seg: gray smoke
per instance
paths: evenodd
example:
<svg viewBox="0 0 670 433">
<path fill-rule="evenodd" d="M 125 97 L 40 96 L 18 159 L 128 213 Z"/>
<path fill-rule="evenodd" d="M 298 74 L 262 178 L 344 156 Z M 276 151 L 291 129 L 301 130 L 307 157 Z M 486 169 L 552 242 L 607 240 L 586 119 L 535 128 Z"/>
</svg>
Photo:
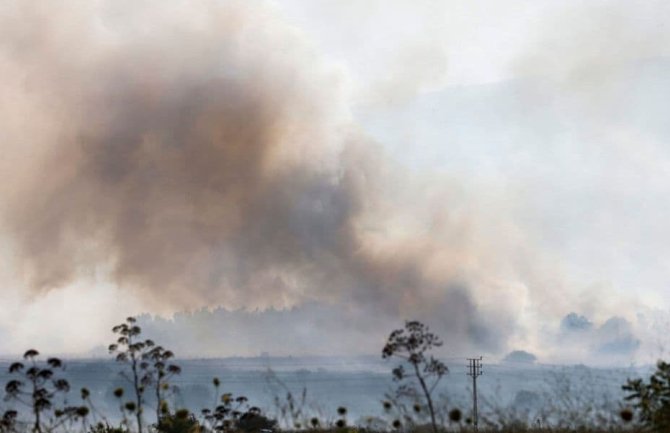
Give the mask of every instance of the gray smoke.
<svg viewBox="0 0 670 433">
<path fill-rule="evenodd" d="M 448 202 L 437 205 L 428 230 L 421 237 L 396 235 L 383 187 L 396 181 L 396 171 L 348 120 L 338 76 L 318 61 L 311 47 L 272 11 L 254 1 L 200 1 L 188 7 L 160 2 L 71 2 L 70 8 L 24 3 L 2 6 L 0 74 L 7 90 L 1 113 L 8 148 L 3 168 L 15 181 L 2 187 L 2 220 L 25 281 L 35 293 L 57 289 L 89 275 L 105 275 L 120 286 L 141 296 L 152 311 L 174 311 L 220 305 L 232 308 L 286 308 L 313 300 L 391 317 L 427 317 L 455 341 L 472 341 L 489 348 L 497 347 L 511 331 L 513 320 L 504 308 L 485 320 L 471 298 L 466 264 L 473 262 L 467 236 L 469 215 L 451 214 Z"/>
</svg>

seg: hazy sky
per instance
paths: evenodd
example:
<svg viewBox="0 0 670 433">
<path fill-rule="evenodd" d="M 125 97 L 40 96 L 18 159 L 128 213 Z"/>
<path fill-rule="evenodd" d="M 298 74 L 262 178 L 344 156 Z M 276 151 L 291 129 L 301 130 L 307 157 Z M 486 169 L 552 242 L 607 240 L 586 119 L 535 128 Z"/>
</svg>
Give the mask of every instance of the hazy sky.
<svg viewBox="0 0 670 433">
<path fill-rule="evenodd" d="M 495 356 L 513 349 L 529 350 L 545 361 L 615 359 L 644 361 L 662 355 L 670 308 L 670 176 L 670 124 L 667 120 L 670 97 L 670 6 L 664 1 L 335 0 L 217 1 L 73 1 L 66 8 L 17 2 L 0 7 L 1 169 L 5 173 L 0 195 L 3 303 L 0 307 L 0 352 L 18 352 L 29 346 L 60 352 L 83 352 L 109 339 L 109 328 L 125 316 L 144 312 L 165 314 L 202 307 L 285 308 L 314 302 L 343 306 L 353 317 L 368 312 L 391 320 L 422 316 L 462 350 L 473 347 Z M 563 318 L 582 316 L 590 325 L 573 327 Z M 346 338 L 347 331 L 339 329 L 332 338 Z"/>
</svg>

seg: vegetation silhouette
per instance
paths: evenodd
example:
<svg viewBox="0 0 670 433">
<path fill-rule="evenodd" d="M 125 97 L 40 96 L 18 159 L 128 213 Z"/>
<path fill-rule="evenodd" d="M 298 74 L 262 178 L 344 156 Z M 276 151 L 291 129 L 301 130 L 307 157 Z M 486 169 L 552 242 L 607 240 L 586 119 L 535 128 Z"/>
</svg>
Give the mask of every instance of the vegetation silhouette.
<svg viewBox="0 0 670 433">
<path fill-rule="evenodd" d="M 138 433 L 142 433 L 143 427 L 143 419 L 144 393 L 147 386 L 151 384 L 153 372 L 149 370 L 151 364 L 147 361 L 150 351 L 156 345 L 151 339 L 141 340 L 141 328 L 137 325 L 135 317 L 128 317 L 125 322 L 112 328 L 113 333 L 118 335 L 117 341 L 108 347 L 109 352 L 116 355 L 116 361 L 127 364 L 131 374 L 122 373 L 131 385 L 134 393 L 134 402 L 130 401 L 125 403 L 124 407 L 127 411 L 135 414 Z M 157 423 L 161 420 L 157 418 Z"/>
<path fill-rule="evenodd" d="M 15 401 L 27 407 L 32 416 L 32 432 L 37 433 L 49 432 L 68 422 L 84 420 L 89 413 L 88 407 L 84 406 L 57 405 L 57 397 L 70 391 L 69 382 L 57 375 L 65 368 L 63 362 L 58 358 L 48 358 L 46 362 L 39 361 L 39 351 L 31 349 L 24 353 L 23 358 L 25 362 L 14 362 L 9 367 L 9 373 L 18 378 L 9 380 L 5 387 L 6 396 L 4 400 Z M 15 430 L 18 411 L 12 409 L 5 412 L 2 421 L 1 427 L 5 430 Z"/>
<path fill-rule="evenodd" d="M 430 415 L 433 432 L 437 433 L 438 429 L 432 395 L 439 382 L 448 372 L 447 366 L 430 354 L 431 350 L 443 344 L 439 337 L 430 331 L 428 327 L 419 321 L 407 321 L 404 328 L 392 331 L 382 351 L 382 357 L 386 359 L 394 357 L 401 358 L 405 362 L 399 365 L 392 370 L 394 380 L 400 383 L 397 390 L 397 396 L 408 396 L 414 398 L 418 395 L 414 384 L 407 382 L 411 378 L 416 379 L 425 399 Z M 413 407 L 416 413 L 420 413 L 422 409 L 420 404 L 415 403 Z M 411 372 L 407 373 L 405 369 L 405 364 L 409 365 Z"/>
<path fill-rule="evenodd" d="M 298 397 L 274 374 L 274 380 L 285 393 L 286 399 L 274 398 L 283 425 L 267 416 L 245 396 L 221 391 L 222 381 L 216 377 L 211 380 L 215 397 L 211 408 L 203 408 L 198 416 L 190 410 L 168 405 L 168 397 L 177 395 L 178 390 L 170 381 L 181 373 L 173 352 L 143 337 L 135 318 L 130 317 L 112 329 L 117 341 L 108 349 L 122 367 L 120 374 L 130 386 L 128 392 L 119 386 L 110 394 L 117 403 L 122 416 L 120 423 L 111 423 L 94 404 L 91 391 L 85 387 L 80 389 L 81 405 L 70 404 L 68 400 L 71 385 L 64 377 L 65 364 L 58 358 L 39 359 L 39 351 L 32 349 L 26 351 L 21 362 L 12 362 L 8 368 L 9 378 L 5 387 L 5 402 L 16 407 L 8 407 L 0 419 L 0 433 L 128 433 L 145 431 L 151 433 L 268 433 L 276 431 L 305 431 L 313 433 L 367 433 L 396 431 L 406 433 L 442 433 L 448 431 L 466 431 L 472 428 L 471 420 L 441 396 L 433 395 L 437 384 L 448 372 L 447 366 L 433 356 L 431 351 L 443 343 L 426 325 L 416 321 L 407 321 L 404 328 L 392 331 L 382 351 L 382 359 L 398 358 L 403 362 L 392 369 L 393 379 L 398 383 L 395 394 L 381 401 L 384 418 L 369 416 L 351 424 L 348 419 L 349 411 L 345 406 L 336 407 L 329 419 L 318 407 L 308 405 L 306 387 Z M 648 381 L 629 379 L 622 389 L 628 393 L 617 409 L 596 406 L 594 393 L 577 392 L 566 377 L 558 376 L 553 386 L 554 394 L 545 396 L 554 406 L 535 413 L 515 412 L 514 408 L 505 411 L 493 401 L 483 401 L 491 407 L 481 431 L 516 432 L 601 432 L 670 431 L 670 364 L 660 361 Z M 151 407 L 151 398 L 155 398 L 156 421 L 148 424 L 143 416 L 147 407 Z M 143 398 L 150 390 L 149 400 Z M 529 394 L 530 399 L 539 398 Z M 129 393 L 131 400 L 124 398 Z"/>
<path fill-rule="evenodd" d="M 659 431 L 670 431 L 670 363 L 662 361 L 658 361 L 655 372 L 650 377 L 648 382 L 641 379 L 631 379 L 621 388 L 627 392 L 626 400 L 633 403 L 633 407 L 637 410 L 640 420 L 644 426 L 652 430 Z M 624 421 L 631 421 L 635 415 L 631 412 L 622 410 L 621 417 Z"/>
<path fill-rule="evenodd" d="M 307 387 L 303 386 L 299 393 L 295 392 L 269 367 L 265 374 L 265 381 L 273 394 L 273 401 L 278 423 L 298 429 L 311 426 L 314 430 L 322 425 L 323 414 L 320 408 L 315 404 L 308 401 L 308 392 Z"/>
<path fill-rule="evenodd" d="M 155 346 L 148 351 L 145 355 L 145 359 L 150 362 L 150 368 L 146 369 L 146 374 L 147 380 L 153 387 L 156 400 L 156 422 L 160 425 L 162 415 L 169 414 L 169 409 L 168 404 L 164 397 L 165 393 L 170 390 L 169 381 L 172 377 L 181 373 L 181 369 L 178 365 L 168 362 L 175 357 L 173 352 L 165 349 L 161 346 Z"/>
</svg>

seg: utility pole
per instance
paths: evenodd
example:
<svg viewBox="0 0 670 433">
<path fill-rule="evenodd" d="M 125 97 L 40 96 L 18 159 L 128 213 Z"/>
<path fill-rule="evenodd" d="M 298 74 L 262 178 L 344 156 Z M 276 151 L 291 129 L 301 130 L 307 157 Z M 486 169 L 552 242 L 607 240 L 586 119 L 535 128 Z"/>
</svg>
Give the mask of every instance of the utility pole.
<svg viewBox="0 0 670 433">
<path fill-rule="evenodd" d="M 481 356 L 478 358 L 468 358 L 468 371 L 467 375 L 472 376 L 473 386 L 473 421 L 474 429 L 478 431 L 478 417 L 477 394 L 476 381 L 478 376 L 482 375 L 481 362 L 482 358 Z"/>
</svg>

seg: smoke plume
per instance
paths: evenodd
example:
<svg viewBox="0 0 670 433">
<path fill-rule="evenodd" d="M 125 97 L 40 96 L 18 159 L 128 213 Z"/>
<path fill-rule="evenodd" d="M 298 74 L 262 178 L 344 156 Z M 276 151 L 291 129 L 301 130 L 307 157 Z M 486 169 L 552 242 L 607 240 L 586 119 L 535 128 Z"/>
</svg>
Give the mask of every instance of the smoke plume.
<svg viewBox="0 0 670 433">
<path fill-rule="evenodd" d="M 503 343 L 514 323 L 504 301 L 494 297 L 486 319 L 472 298 L 473 280 L 483 265 L 471 232 L 472 220 L 466 207 L 451 203 L 438 193 L 428 205 L 399 200 L 387 191 L 405 183 L 376 146 L 351 124 L 346 105 L 346 89 L 339 74 L 320 61 L 314 50 L 295 29 L 283 24 L 277 13 L 254 1 L 200 1 L 188 7 L 166 2 L 73 2 L 69 8 L 18 2 L 2 6 L 0 72 L 6 91 L 1 110 L 6 153 L 1 168 L 14 181 L 1 187 L 2 220 L 23 279 L 35 294 L 58 289 L 79 279 L 103 274 L 124 289 L 139 295 L 151 311 L 175 311 L 221 305 L 232 308 L 285 308 L 315 301 L 392 317 L 434 317 L 437 329 L 447 329 L 454 340 L 471 340 L 491 349 Z M 405 233 L 407 227 L 422 227 L 418 232 Z"/>
</svg>

